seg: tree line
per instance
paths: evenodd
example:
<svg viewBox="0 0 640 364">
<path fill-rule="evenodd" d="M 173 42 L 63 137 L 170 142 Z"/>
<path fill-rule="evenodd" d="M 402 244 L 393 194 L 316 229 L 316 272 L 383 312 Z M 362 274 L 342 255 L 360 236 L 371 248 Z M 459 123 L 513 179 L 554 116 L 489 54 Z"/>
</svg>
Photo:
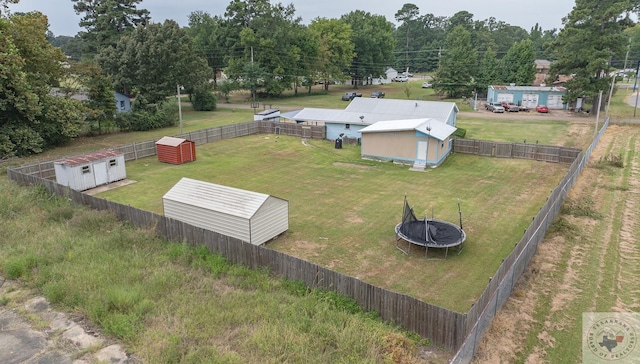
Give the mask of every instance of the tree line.
<svg viewBox="0 0 640 364">
<path fill-rule="evenodd" d="M 544 30 L 536 24 L 530 31 L 494 19 L 474 20 L 471 13 L 462 10 L 450 17 L 422 14 L 416 5 L 407 2 L 395 13 L 396 26 L 384 17 L 361 10 L 352 11 L 337 18 L 315 18 L 306 26 L 297 15 L 293 4 L 272 3 L 267 0 L 231 0 L 223 14 L 212 15 L 202 10 L 190 13 L 188 26 L 180 27 L 174 20 L 154 23 L 148 10 L 138 8 L 142 0 L 71 0 L 83 30 L 73 37 L 57 37 L 49 31 L 46 16 L 38 12 L 12 14 L 7 11 L 9 4 L 20 0 L 0 0 L 0 35 L 4 41 L 0 45 L 2 84 L 0 104 L 0 157 L 37 153 L 46 148 L 66 143 L 89 124 L 94 132 L 102 132 L 105 125 L 115 124 L 119 130 L 143 130 L 175 124 L 177 110 L 166 98 L 176 94 L 176 87 L 183 87 L 197 110 L 213 110 L 216 106 L 216 94 L 226 96 L 235 89 L 249 90 L 254 98 L 263 96 L 278 97 L 288 90 L 311 92 L 311 85 L 322 83 L 327 91 L 332 82 L 349 82 L 357 87 L 384 76 L 388 67 L 415 72 L 433 72 L 435 90 L 444 96 L 459 97 L 486 90 L 488 85 L 498 83 L 532 84 L 535 76 L 534 59 L 553 60 L 550 83 L 560 73 L 574 77 L 567 83 L 570 97 L 592 97 L 607 86 L 609 70 L 624 57 L 640 57 L 640 32 L 629 15 L 638 9 L 638 0 L 577 0 L 573 10 L 563 20 L 564 28 Z M 132 113 L 115 113 L 114 90 L 135 97 Z M 86 91 L 87 102 L 51 96 L 50 88 L 59 87 L 69 96 L 79 89 Z"/>
</svg>

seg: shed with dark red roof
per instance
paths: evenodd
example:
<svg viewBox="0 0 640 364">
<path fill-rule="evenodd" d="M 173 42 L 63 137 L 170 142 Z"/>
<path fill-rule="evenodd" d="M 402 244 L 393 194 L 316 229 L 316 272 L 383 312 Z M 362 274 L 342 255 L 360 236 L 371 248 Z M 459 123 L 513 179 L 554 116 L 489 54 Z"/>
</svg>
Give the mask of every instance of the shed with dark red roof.
<svg viewBox="0 0 640 364">
<path fill-rule="evenodd" d="M 195 142 L 180 138 L 165 136 L 156 142 L 156 150 L 159 161 L 178 165 L 184 163 L 194 161 L 196 160 Z"/>
<path fill-rule="evenodd" d="M 121 151 L 107 150 L 71 157 L 61 159 L 54 162 L 54 167 L 57 183 L 71 188 L 75 190 L 82 191 L 113 182 L 126 178 L 126 171 L 124 155 Z"/>
</svg>

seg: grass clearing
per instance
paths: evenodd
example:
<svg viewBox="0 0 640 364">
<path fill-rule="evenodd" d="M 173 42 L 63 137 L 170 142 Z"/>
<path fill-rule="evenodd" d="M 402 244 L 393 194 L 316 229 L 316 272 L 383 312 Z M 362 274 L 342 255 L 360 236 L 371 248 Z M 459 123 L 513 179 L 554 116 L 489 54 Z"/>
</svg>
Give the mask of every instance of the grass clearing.
<svg viewBox="0 0 640 364">
<path fill-rule="evenodd" d="M 0 182 L 0 204 L 11 207 L 3 212 L 3 222 L 0 226 L 0 273 L 6 276 L 8 267 L 21 266 L 14 274 L 27 289 L 42 292 L 55 308 L 83 316 L 100 325 L 105 334 L 115 337 L 144 362 L 220 362 L 235 363 L 258 362 L 357 362 L 384 363 L 401 353 L 408 363 L 418 363 L 428 343 L 393 326 L 383 324 L 374 313 L 365 313 L 350 300 L 330 292 L 306 289 L 301 283 L 273 278 L 265 271 L 252 271 L 240 266 L 229 265 L 223 258 L 208 253 L 205 248 L 192 248 L 158 239 L 151 231 L 137 230 L 121 222 L 111 213 L 91 210 L 45 194 L 41 187 L 20 187 L 2 178 Z M 2 306 L 17 307 L 30 295 L 21 290 L 7 293 L 0 298 Z M 437 348 L 427 348 L 437 352 L 436 362 L 445 363 L 449 354 Z M 61 215 L 57 212 L 63 205 L 72 212 Z"/>
<path fill-rule="evenodd" d="M 97 196 L 162 214 L 162 197 L 182 176 L 269 194 L 288 200 L 290 209 L 290 230 L 267 246 L 361 279 L 373 284 L 418 298 L 460 312 L 466 312 L 485 287 L 487 279 L 510 252 L 539 208 L 566 171 L 567 166 L 532 161 L 486 158 L 460 154 L 452 155 L 441 167 L 421 173 L 408 171 L 408 166 L 361 160 L 358 146 L 335 149 L 330 142 L 313 140 L 303 144 L 299 138 L 267 135 L 255 135 L 199 146 L 197 162 L 176 166 L 158 162 L 154 157 L 126 163 L 128 178 L 138 182 L 102 193 Z M 457 203 L 460 199 L 467 239 L 463 253 L 459 255 L 451 254 L 446 261 L 425 261 L 424 252 L 416 249 L 408 257 L 395 248 L 394 226 L 400 221 L 405 192 L 417 215 L 427 215 L 458 223 Z"/>
</svg>

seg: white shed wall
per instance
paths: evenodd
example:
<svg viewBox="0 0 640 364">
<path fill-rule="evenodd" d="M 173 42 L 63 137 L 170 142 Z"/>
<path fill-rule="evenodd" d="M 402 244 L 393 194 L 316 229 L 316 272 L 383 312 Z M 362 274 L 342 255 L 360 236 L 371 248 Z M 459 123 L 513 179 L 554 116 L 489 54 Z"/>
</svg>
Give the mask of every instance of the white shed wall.
<svg viewBox="0 0 640 364">
<path fill-rule="evenodd" d="M 71 166 L 57 163 L 54 163 L 54 167 L 56 175 L 56 182 L 62 185 L 68 186 L 72 189 L 79 191 L 82 191 L 96 187 L 94 172 L 91 164 Z M 83 167 L 89 166 L 89 173 L 83 173 Z"/>
<path fill-rule="evenodd" d="M 282 233 L 288 230 L 288 202 L 274 197 L 269 197 L 251 220 L 251 243 L 257 245 L 261 245 Z"/>
<path fill-rule="evenodd" d="M 209 230 L 247 242 L 251 242 L 251 235 L 250 220 L 245 218 L 222 213 L 208 209 L 191 205 L 185 203 L 167 199 L 163 199 L 164 216 L 187 223 L 197 227 Z"/>
<path fill-rule="evenodd" d="M 81 164 L 74 165 L 70 165 L 63 163 L 54 162 L 54 167 L 57 183 L 71 188 L 78 191 L 82 191 L 96 187 L 103 184 L 118 181 L 126 178 L 126 168 L 123 154 L 117 156 L 113 156 Z M 87 173 L 82 172 L 88 167 Z"/>
</svg>

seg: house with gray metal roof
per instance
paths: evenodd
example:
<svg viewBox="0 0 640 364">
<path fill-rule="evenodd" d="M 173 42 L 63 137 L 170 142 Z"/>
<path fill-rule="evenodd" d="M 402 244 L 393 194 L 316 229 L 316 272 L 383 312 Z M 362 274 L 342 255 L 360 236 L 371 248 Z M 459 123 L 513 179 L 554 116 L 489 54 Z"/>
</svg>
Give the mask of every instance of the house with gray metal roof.
<svg viewBox="0 0 640 364">
<path fill-rule="evenodd" d="M 436 167 L 441 164 L 451 151 L 452 145 L 451 136 L 457 128 L 432 118 L 381 121 L 361 129 L 361 157 L 380 160 L 388 160 L 408 164 L 413 164 L 415 168 L 422 169 L 426 166 Z"/>
<path fill-rule="evenodd" d="M 459 110 L 456 104 L 452 102 L 444 102 L 409 100 L 366 98 L 358 97 L 351 101 L 344 110 L 336 109 L 306 108 L 301 110 L 282 114 L 282 117 L 298 122 L 323 123 L 326 127 L 326 139 L 335 140 L 341 137 L 360 138 L 360 131 L 364 128 L 380 121 L 416 119 L 424 119 L 429 118 L 437 120 L 453 127 L 456 127 L 456 117 Z"/>
<path fill-rule="evenodd" d="M 517 105 L 530 108 L 534 108 L 538 105 L 546 105 L 550 109 L 566 109 L 567 105 L 563 100 L 563 96 L 566 95 L 567 88 L 555 86 L 514 86 L 492 85 L 488 87 L 487 96 L 487 102 L 512 102 Z"/>
</svg>

